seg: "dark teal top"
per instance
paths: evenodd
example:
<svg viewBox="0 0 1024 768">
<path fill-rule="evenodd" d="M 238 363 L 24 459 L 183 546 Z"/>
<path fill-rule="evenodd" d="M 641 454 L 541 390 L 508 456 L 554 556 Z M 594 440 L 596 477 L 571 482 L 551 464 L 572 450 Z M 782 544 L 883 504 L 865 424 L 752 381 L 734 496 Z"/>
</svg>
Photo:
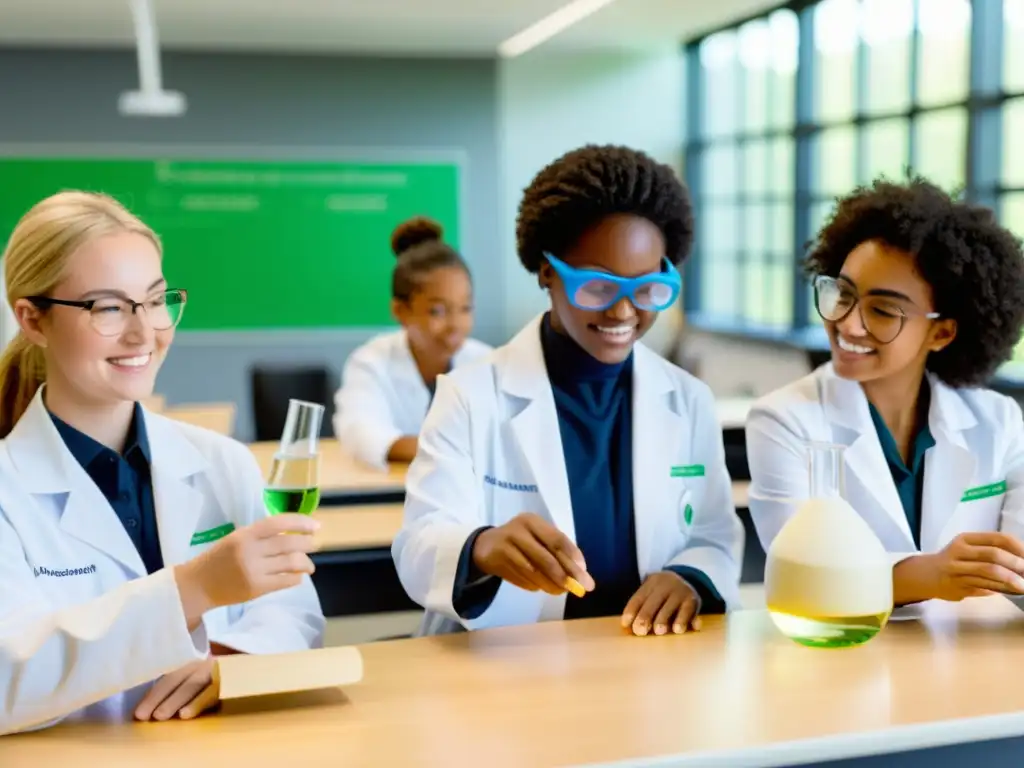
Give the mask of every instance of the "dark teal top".
<svg viewBox="0 0 1024 768">
<path fill-rule="evenodd" d="M 894 438 L 875 406 L 869 404 L 870 412 L 879 440 L 916 545 L 920 548 L 920 540 L 925 460 L 926 451 L 934 446 L 935 441 L 926 421 L 930 402 L 930 393 L 926 383 L 922 390 L 919 402 L 919 422 L 923 425 L 912 441 L 909 464 L 904 462 Z"/>
<path fill-rule="evenodd" d="M 137 403 L 123 454 L 119 454 L 50 413 L 50 417 L 68 449 L 110 503 L 137 550 L 149 574 L 164 568 L 160 545 L 150 470 L 151 457 L 142 409 Z"/>
</svg>

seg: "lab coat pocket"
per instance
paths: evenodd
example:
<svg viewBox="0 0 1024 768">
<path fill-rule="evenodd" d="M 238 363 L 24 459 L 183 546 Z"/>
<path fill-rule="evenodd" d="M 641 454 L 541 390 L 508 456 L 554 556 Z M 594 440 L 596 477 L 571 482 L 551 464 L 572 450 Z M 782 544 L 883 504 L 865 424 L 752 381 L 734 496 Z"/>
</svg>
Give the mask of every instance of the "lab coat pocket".
<svg viewBox="0 0 1024 768">
<path fill-rule="evenodd" d="M 998 530 L 1000 517 L 1002 512 L 1002 503 L 1006 498 L 1006 494 L 998 494 L 987 498 L 970 499 L 966 496 L 956 508 L 956 512 L 951 521 L 951 530 L 948 538 L 951 539 L 957 535 L 984 530 Z"/>
</svg>

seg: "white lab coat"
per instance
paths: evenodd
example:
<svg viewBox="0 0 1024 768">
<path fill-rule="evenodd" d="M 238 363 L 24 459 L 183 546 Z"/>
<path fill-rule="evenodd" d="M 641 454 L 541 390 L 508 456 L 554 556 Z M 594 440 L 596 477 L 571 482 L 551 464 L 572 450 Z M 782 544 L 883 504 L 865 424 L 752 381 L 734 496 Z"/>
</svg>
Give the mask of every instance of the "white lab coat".
<svg viewBox="0 0 1024 768">
<path fill-rule="evenodd" d="M 389 448 L 401 437 L 418 435 L 430 404 L 431 395 L 420 374 L 409 348 L 406 331 L 401 330 L 377 336 L 352 352 L 344 365 L 341 386 L 335 396 L 334 432 L 342 446 L 363 462 L 376 467 L 386 467 Z M 483 357 L 492 351 L 492 347 L 473 339 L 467 339 L 452 361 L 453 369 Z"/>
<path fill-rule="evenodd" d="M 428 634 L 562 619 L 566 597 L 526 591 L 504 581 L 490 606 L 477 620 L 459 619 L 453 607 L 453 590 L 460 553 L 471 532 L 484 525 L 500 526 L 523 512 L 538 513 L 575 541 L 574 518 L 554 399 L 542 353 L 539 317 L 487 359 L 439 378 L 436 395 L 420 436 L 419 449 L 407 476 L 404 523 L 391 548 L 401 582 L 411 598 L 428 610 L 421 631 Z M 730 608 L 739 606 L 738 587 L 744 532 L 732 503 L 731 484 L 725 467 L 722 434 L 716 418 L 713 397 L 705 385 L 638 343 L 634 355 L 632 431 L 636 544 L 641 579 L 670 565 L 693 566 L 708 575 Z M 704 476 L 674 477 L 673 468 L 704 466 Z M 688 525 L 685 510 L 689 504 L 694 512 Z"/>
<path fill-rule="evenodd" d="M 47 413 L 40 392 L 7 438 L 0 442 L 0 734 L 44 726 L 68 717 L 127 718 L 154 679 L 208 655 L 210 641 L 249 653 L 274 653 L 320 646 L 325 621 L 310 579 L 294 588 L 270 594 L 246 604 L 208 611 L 197 631 L 189 634 L 172 570 L 213 544 L 191 545 L 193 535 L 230 523 L 239 528 L 267 515 L 262 502 L 263 477 L 247 447 L 212 432 L 144 412 L 152 459 L 151 471 L 164 569 L 148 576 L 140 556 L 108 501 L 68 450 Z"/>
<path fill-rule="evenodd" d="M 750 411 L 746 429 L 748 460 L 752 479 L 749 508 L 764 550 L 809 493 L 807 442 L 822 441 L 845 445 L 845 497 L 873 530 L 896 563 L 918 552 L 871 417 L 867 399 L 859 383 L 839 378 L 828 363 L 811 374 L 759 400 Z M 1024 426 L 1021 411 L 1015 400 L 986 389 L 953 389 L 930 375 L 931 399 L 928 424 L 936 444 L 926 453 L 919 552 L 930 553 L 941 550 L 960 533 L 1002 530 L 1024 539 Z M 1005 481 L 1006 493 L 967 493 Z"/>
</svg>

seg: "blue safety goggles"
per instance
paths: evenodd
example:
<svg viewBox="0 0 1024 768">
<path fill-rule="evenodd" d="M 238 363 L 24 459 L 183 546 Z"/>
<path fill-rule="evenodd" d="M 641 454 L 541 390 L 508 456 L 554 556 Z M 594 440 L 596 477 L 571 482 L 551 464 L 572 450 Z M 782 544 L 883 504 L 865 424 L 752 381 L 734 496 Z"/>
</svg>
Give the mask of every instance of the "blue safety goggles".
<svg viewBox="0 0 1024 768">
<path fill-rule="evenodd" d="M 665 258 L 663 272 L 629 278 L 595 270 L 574 268 L 546 252 L 545 257 L 561 279 L 569 302 L 577 308 L 592 311 L 602 311 L 610 308 L 626 297 L 638 310 L 661 311 L 673 305 L 681 289 L 681 279 L 679 271 Z"/>
</svg>

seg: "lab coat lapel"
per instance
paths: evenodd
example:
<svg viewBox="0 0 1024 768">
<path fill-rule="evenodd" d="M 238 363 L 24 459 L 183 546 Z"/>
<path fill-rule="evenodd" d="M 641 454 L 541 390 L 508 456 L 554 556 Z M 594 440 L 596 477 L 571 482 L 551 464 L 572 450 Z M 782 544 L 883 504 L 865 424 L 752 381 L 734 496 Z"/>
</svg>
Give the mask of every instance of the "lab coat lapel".
<svg viewBox="0 0 1024 768">
<path fill-rule="evenodd" d="M 180 427 L 164 417 L 144 411 L 147 432 L 149 437 L 151 456 L 151 473 L 155 506 L 163 561 L 168 566 L 187 561 L 191 556 L 191 542 L 203 509 L 203 494 L 194 486 L 195 476 L 207 468 L 208 462 L 195 446 L 183 435 Z"/>
<path fill-rule="evenodd" d="M 943 533 L 959 504 L 975 473 L 976 461 L 965 442 L 963 432 L 976 424 L 976 419 L 957 392 L 943 384 L 930 376 L 932 398 L 929 411 L 929 425 L 936 444 L 926 453 L 921 528 L 921 551 L 936 551 L 945 540 Z"/>
<path fill-rule="evenodd" d="M 683 501 L 678 479 L 672 479 L 671 467 L 686 455 L 688 424 L 678 411 L 672 395 L 675 391 L 674 384 L 654 358 L 654 353 L 638 343 L 634 348 L 632 408 L 632 466 L 635 531 L 638 561 L 643 572 L 651 562 L 659 531 L 658 522 L 670 515 L 673 520 L 681 521 L 683 512 L 677 508 Z"/>
<path fill-rule="evenodd" d="M 146 569 L 138 552 L 113 508 L 93 481 L 68 449 L 53 423 L 43 402 L 43 388 L 39 389 L 27 410 L 3 444 L 18 475 L 18 479 L 32 495 L 57 497 L 54 505 L 59 508 L 59 523 L 62 531 L 116 560 L 135 577 L 146 575 Z"/>
<path fill-rule="evenodd" d="M 520 458 L 506 457 L 505 466 L 511 468 L 522 462 L 528 466 L 553 524 L 571 539 L 575 540 L 574 521 L 562 444 L 555 403 L 543 356 L 540 337 L 540 317 L 524 328 L 499 354 L 501 362 L 499 366 L 500 388 L 510 398 L 513 414 L 509 423 Z M 524 482 L 517 477 L 508 477 L 510 482 Z"/>
<path fill-rule="evenodd" d="M 893 526 L 893 532 L 901 541 L 897 547 L 905 551 L 916 549 L 911 531 L 870 414 L 868 401 L 859 383 L 840 378 L 830 371 L 825 380 L 825 405 L 827 422 L 833 425 L 833 434 L 836 441 L 847 446 L 845 461 L 848 472 L 846 498 L 855 509 L 865 496 L 876 503 Z M 869 510 L 857 509 L 862 515 Z"/>
</svg>

